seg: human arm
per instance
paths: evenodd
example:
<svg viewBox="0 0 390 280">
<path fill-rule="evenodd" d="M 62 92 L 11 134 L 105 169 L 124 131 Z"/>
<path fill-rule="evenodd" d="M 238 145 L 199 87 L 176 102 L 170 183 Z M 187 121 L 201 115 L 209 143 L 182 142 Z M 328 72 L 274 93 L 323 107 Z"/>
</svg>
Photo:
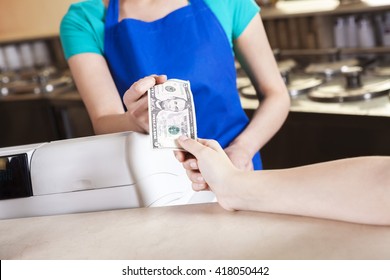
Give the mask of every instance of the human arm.
<svg viewBox="0 0 390 280">
<path fill-rule="evenodd" d="M 250 170 L 252 157 L 256 153 L 265 145 L 280 128 L 287 117 L 290 105 L 290 99 L 284 82 L 279 71 L 272 51 L 269 44 L 260 16 L 256 15 L 243 32 L 235 41 L 235 53 L 242 66 L 250 78 L 253 85 L 261 99 L 260 105 L 256 110 L 249 124 L 246 128 L 225 150 L 236 166 L 242 169 Z"/>
<path fill-rule="evenodd" d="M 132 85 L 124 94 L 123 101 L 128 111 L 125 111 L 121 99 L 107 65 L 106 61 L 102 55 L 91 53 L 80 53 L 69 58 L 68 63 L 79 92 L 86 107 L 96 134 L 101 134 L 118 132 L 123 131 L 135 131 L 144 133 L 148 133 L 148 107 L 146 91 L 157 83 L 162 83 L 166 81 L 166 76 L 162 75 L 161 76 L 153 75 L 143 78 Z"/>
<path fill-rule="evenodd" d="M 193 185 L 193 189 L 198 191 L 210 188 L 216 195 L 221 206 L 229 210 L 247 210 L 298 215 L 378 225 L 390 225 L 390 157 L 359 157 L 321 163 L 287 169 L 260 171 L 245 171 L 237 169 L 230 161 L 217 142 L 210 140 L 201 140 L 197 141 L 183 137 L 178 140 L 180 145 L 195 157 L 185 157 L 184 152 L 177 152 L 178 159 L 182 162 Z"/>
</svg>

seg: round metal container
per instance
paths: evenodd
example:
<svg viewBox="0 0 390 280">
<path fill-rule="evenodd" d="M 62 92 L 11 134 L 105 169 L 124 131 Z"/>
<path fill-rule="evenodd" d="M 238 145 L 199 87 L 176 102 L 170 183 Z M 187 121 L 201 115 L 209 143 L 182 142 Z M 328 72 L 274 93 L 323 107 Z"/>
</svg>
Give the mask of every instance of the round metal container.
<svg viewBox="0 0 390 280">
<path fill-rule="evenodd" d="M 278 67 L 284 81 L 287 87 L 289 93 L 291 97 L 295 97 L 300 95 L 305 94 L 322 84 L 323 80 L 319 78 L 314 75 L 303 74 L 297 73 L 292 72 L 297 65 L 296 61 L 291 59 L 280 61 L 278 63 Z"/>
<path fill-rule="evenodd" d="M 289 93 L 291 97 L 296 97 L 300 95 L 306 94 L 319 86 L 323 83 L 323 80 L 317 77 L 312 77 L 307 75 L 293 74 L 288 74 L 288 76 L 284 76 L 285 82 Z"/>
<path fill-rule="evenodd" d="M 36 82 L 23 80 L 16 80 L 0 86 L 0 91 L 1 95 L 6 96 L 10 94 L 17 94 L 32 93 L 37 94 L 41 93 L 41 91 L 40 84 Z"/>
<path fill-rule="evenodd" d="M 10 82 L 14 80 L 15 80 L 15 73 L 11 71 L 4 71 L 0 73 L 0 84 L 5 84 Z"/>
<path fill-rule="evenodd" d="M 332 79 L 333 78 L 342 74 L 342 67 L 346 67 L 345 66 L 349 67 L 358 66 L 360 62 L 356 59 L 349 59 L 347 60 L 342 60 L 333 62 L 319 63 L 315 63 L 311 64 L 305 68 L 304 72 L 308 74 L 316 75 L 320 75 L 324 76 L 327 81 Z"/>
<path fill-rule="evenodd" d="M 298 74 L 292 73 L 292 69 L 297 66 L 296 60 L 289 59 L 285 59 L 287 60 L 277 61 L 278 68 L 287 87 L 289 93 L 291 97 L 295 97 L 299 95 L 305 94 L 311 90 L 317 87 L 323 83 L 323 79 L 316 77 L 312 75 L 304 74 Z M 237 87 L 241 95 L 246 98 L 253 99 L 258 99 L 256 92 L 250 81 L 250 79 L 246 76 L 239 76 L 237 79 Z"/>
<path fill-rule="evenodd" d="M 322 79 L 314 77 L 310 77 L 297 75 L 293 75 L 289 74 L 289 81 L 287 85 L 286 85 L 289 93 L 292 98 L 296 97 L 303 94 L 307 94 L 307 93 L 321 85 L 323 81 Z M 258 99 L 255 88 L 251 85 L 247 86 L 239 89 L 241 96 L 251 99 Z"/>
<path fill-rule="evenodd" d="M 386 95 L 390 92 L 390 78 L 377 77 L 373 76 L 361 76 L 362 68 L 360 67 L 344 67 L 342 72 L 345 77 L 344 79 L 340 78 L 334 80 L 312 91 L 307 96 L 312 100 L 320 102 L 327 102 L 336 103 L 352 101 L 358 101 L 371 99 L 375 97 Z"/>
<path fill-rule="evenodd" d="M 46 67 L 39 70 L 30 69 L 11 73 L 7 74 L 7 79 L 4 78 L 7 82 L 0 83 L 0 95 L 5 96 L 13 94 L 35 94 L 55 92 L 62 92 L 70 89 L 74 87 L 73 79 L 69 73 L 62 73 L 53 67 Z"/>
<path fill-rule="evenodd" d="M 390 77 L 390 66 L 378 66 L 373 69 L 373 74 L 377 76 L 385 77 L 386 76 Z"/>
</svg>

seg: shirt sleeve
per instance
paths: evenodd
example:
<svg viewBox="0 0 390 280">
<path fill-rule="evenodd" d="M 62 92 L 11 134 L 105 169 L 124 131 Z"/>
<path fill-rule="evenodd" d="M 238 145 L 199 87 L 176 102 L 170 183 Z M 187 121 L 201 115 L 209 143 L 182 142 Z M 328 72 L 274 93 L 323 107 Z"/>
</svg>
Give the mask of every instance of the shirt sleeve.
<svg viewBox="0 0 390 280">
<path fill-rule="evenodd" d="M 231 7 L 233 19 L 233 28 L 232 32 L 233 40 L 237 39 L 242 33 L 246 28 L 250 22 L 254 17 L 256 15 L 260 12 L 260 8 L 257 3 L 253 0 L 229 0 Z"/>
<path fill-rule="evenodd" d="M 104 21 L 105 9 L 102 2 L 92 1 L 86 1 L 80 2 L 71 5 L 68 11 L 63 18 L 60 25 L 60 38 L 66 60 L 72 56 L 81 53 L 92 53 L 103 54 L 104 50 L 103 48 L 104 36 Z"/>
</svg>

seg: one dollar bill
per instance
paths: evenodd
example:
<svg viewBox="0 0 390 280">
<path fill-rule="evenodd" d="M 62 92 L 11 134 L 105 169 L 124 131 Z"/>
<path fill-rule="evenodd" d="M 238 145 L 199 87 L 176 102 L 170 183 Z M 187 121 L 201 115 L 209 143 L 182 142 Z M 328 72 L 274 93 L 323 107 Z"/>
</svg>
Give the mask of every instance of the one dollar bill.
<svg viewBox="0 0 390 280">
<path fill-rule="evenodd" d="M 183 135 L 193 139 L 197 138 L 196 118 L 193 98 L 190 86 L 190 82 L 177 79 L 170 79 L 164 83 L 155 86 L 148 90 L 149 118 L 149 131 L 153 149 L 180 149 L 180 147 L 177 143 L 177 138 Z"/>
</svg>

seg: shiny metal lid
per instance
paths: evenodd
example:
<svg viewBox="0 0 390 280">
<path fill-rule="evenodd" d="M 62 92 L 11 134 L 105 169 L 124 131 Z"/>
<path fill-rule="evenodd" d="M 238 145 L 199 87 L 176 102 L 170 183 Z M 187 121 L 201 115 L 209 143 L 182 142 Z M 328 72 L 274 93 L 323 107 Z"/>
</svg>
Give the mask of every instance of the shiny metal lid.
<svg viewBox="0 0 390 280">
<path fill-rule="evenodd" d="M 317 77 L 313 77 L 305 75 L 298 75 L 290 74 L 289 77 L 289 81 L 286 83 L 290 96 L 294 97 L 300 95 L 305 94 L 316 88 L 322 84 L 323 80 Z"/>
<path fill-rule="evenodd" d="M 299 95 L 305 94 L 316 88 L 322 84 L 323 80 L 317 77 L 312 77 L 305 75 L 301 75 L 289 74 L 289 80 L 287 86 L 288 91 L 291 97 L 295 97 Z M 243 87 L 239 88 L 240 95 L 246 98 L 253 99 L 258 99 L 255 88 L 251 85 Z"/>
<path fill-rule="evenodd" d="M 373 69 L 373 74 L 379 76 L 389 76 L 390 78 L 390 66 L 378 66 Z"/>
<path fill-rule="evenodd" d="M 376 97 L 388 94 L 390 90 L 390 78 L 377 77 L 373 76 L 361 76 L 362 68 L 357 66 L 353 67 L 345 67 L 341 70 L 345 77 L 344 79 L 339 78 L 315 89 L 308 94 L 308 97 L 312 100 L 322 102 L 330 102 L 335 103 L 352 101 L 367 100 Z"/>
<path fill-rule="evenodd" d="M 41 88 L 39 83 L 31 81 L 20 80 L 16 80 L 0 86 L 0 94 L 4 96 L 6 96 L 10 94 L 17 94 L 32 93 L 37 94 L 41 93 Z"/>
<path fill-rule="evenodd" d="M 63 92 L 74 88 L 74 83 L 70 73 L 65 72 L 61 72 L 51 67 L 46 67 L 48 68 L 41 69 L 37 71 L 33 70 L 29 71 L 25 71 L 14 73 L 11 80 L 7 81 L 7 83 L 0 83 L 0 95 L 5 96 L 12 94 L 35 94 L 55 92 Z"/>
<path fill-rule="evenodd" d="M 344 59 L 346 60 L 334 61 L 336 62 L 317 63 L 313 63 L 306 67 L 304 71 L 308 74 L 319 74 L 323 75 L 328 79 L 329 79 L 342 73 L 341 72 L 342 67 L 349 66 L 347 67 L 358 66 L 360 62 L 356 59 Z"/>
</svg>

